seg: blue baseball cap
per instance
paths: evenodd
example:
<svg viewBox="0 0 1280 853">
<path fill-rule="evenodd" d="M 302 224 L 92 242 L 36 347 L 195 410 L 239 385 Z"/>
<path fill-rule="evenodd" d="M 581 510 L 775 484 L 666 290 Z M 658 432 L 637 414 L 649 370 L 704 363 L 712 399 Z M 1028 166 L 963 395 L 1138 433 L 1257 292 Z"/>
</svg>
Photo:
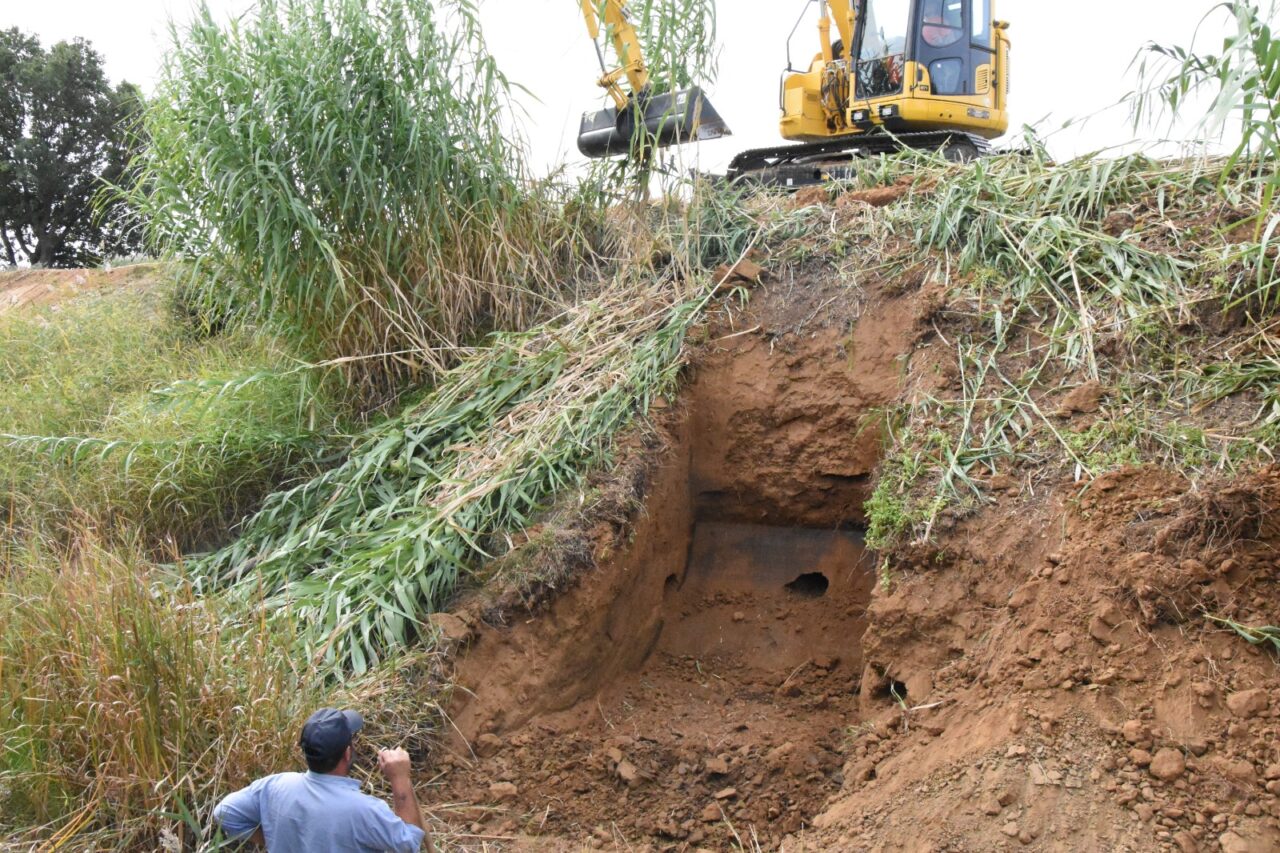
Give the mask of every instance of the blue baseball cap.
<svg viewBox="0 0 1280 853">
<path fill-rule="evenodd" d="M 363 728 L 364 722 L 362 716 L 354 711 L 329 708 L 322 708 L 311 715 L 302 728 L 299 743 L 307 759 L 322 762 L 338 758 L 350 745 L 355 734 Z"/>
</svg>

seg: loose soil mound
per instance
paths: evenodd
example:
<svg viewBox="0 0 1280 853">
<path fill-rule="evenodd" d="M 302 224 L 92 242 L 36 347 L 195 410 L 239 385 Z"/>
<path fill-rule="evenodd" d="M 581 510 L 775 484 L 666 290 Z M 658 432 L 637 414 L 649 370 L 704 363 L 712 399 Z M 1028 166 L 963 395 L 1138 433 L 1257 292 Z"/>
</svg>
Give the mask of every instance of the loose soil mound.
<svg viewBox="0 0 1280 853">
<path fill-rule="evenodd" d="M 29 269 L 0 272 L 0 316 L 9 311 L 32 307 L 51 306 L 84 293 L 127 286 L 136 286 L 156 276 L 159 269 L 158 264 L 136 264 L 112 270 L 82 269 Z"/>
<path fill-rule="evenodd" d="M 861 549 L 858 531 L 879 451 L 878 409 L 900 396 L 934 391 L 955 378 L 937 370 L 947 343 L 926 332 L 930 295 L 870 290 L 862 305 L 812 282 L 762 291 L 736 325 L 716 328 L 698 355 L 685 404 L 662 420 L 666 441 L 643 487 L 646 509 L 628 522 L 595 528 L 575 586 L 534 612 L 497 618 L 479 602 L 462 606 L 459 638 L 472 643 L 457 661 L 453 751 L 440 757 L 439 800 L 455 803 L 472 835 L 510 849 L 727 849 L 735 845 L 790 850 L 1280 850 L 1280 671 L 1272 654 L 1205 613 L 1247 625 L 1272 624 L 1280 589 L 1279 470 L 1236 481 L 1196 485 L 1153 468 L 1122 469 L 1089 482 L 1040 482 L 1035 490 L 993 480 L 994 502 L 964 520 L 939 525 L 933 546 L 895 555 L 888 572 Z M 1087 404 L 1063 413 L 1087 418 Z"/>
</svg>

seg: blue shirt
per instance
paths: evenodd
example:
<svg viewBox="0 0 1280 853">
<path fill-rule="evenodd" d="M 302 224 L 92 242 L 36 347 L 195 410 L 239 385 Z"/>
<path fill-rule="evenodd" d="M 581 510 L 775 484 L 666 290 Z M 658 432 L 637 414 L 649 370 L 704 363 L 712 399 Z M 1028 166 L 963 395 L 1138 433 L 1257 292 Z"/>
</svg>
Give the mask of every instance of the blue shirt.
<svg viewBox="0 0 1280 853">
<path fill-rule="evenodd" d="M 411 853 L 418 850 L 424 838 L 424 831 L 401 820 L 383 800 L 361 793 L 359 781 L 347 777 L 309 772 L 303 773 L 282 773 L 260 779 L 243 789 L 228 795 L 214 808 L 213 817 L 231 839 L 247 837 L 261 826 L 269 853 L 384 853 Z"/>
</svg>

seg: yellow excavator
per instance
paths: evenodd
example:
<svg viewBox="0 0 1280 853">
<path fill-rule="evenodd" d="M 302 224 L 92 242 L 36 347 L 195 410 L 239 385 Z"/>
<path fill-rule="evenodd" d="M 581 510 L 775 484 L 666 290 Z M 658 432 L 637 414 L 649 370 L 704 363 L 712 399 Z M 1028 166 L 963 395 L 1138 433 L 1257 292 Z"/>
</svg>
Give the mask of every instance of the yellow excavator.
<svg viewBox="0 0 1280 853">
<path fill-rule="evenodd" d="M 796 187 L 851 176 L 860 158 L 911 148 L 940 151 L 950 159 L 965 160 L 985 154 L 991 141 L 1008 129 L 1009 53 L 1008 23 L 994 19 L 994 0 L 807 0 L 788 40 L 788 60 L 780 85 L 780 134 L 793 143 L 741 152 L 729 163 L 728 178 L 786 187 Z M 727 124 L 698 87 L 654 96 L 640 39 L 626 12 L 624 0 L 581 0 L 582 10 L 604 71 L 601 81 L 614 106 L 583 115 L 578 142 L 580 152 L 589 157 L 606 157 L 731 135 Z M 819 50 L 804 69 L 792 66 L 789 45 L 815 6 Z M 622 64 L 608 69 L 600 43 L 603 34 Z"/>
</svg>

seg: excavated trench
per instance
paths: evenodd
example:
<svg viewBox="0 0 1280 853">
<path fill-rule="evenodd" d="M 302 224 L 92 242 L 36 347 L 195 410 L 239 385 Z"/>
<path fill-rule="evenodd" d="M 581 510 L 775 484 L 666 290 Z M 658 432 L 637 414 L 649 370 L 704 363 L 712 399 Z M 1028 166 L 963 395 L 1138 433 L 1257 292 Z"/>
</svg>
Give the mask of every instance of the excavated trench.
<svg viewBox="0 0 1280 853">
<path fill-rule="evenodd" d="M 844 741 L 857 719 L 863 676 L 861 641 L 875 568 L 862 543 L 861 512 L 879 450 L 879 437 L 862 418 L 893 391 L 897 371 L 890 355 L 852 367 L 856 334 L 834 327 L 780 348 L 763 336 L 742 336 L 702 357 L 678 418 L 630 542 L 545 612 L 509 629 L 486 629 L 459 662 L 452 719 L 459 736 L 443 766 L 441 799 L 469 804 L 462 816 L 477 837 L 519 837 L 520 846 L 555 849 L 561 843 L 656 844 L 661 847 L 720 846 L 754 835 L 766 849 L 804 826 L 840 788 Z"/>
</svg>

